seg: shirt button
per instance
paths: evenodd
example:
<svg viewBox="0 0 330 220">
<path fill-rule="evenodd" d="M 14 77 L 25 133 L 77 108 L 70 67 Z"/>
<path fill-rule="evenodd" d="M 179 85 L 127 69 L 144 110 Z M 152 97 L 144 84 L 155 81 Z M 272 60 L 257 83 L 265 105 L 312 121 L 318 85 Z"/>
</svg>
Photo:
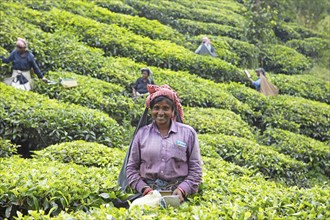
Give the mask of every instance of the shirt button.
<svg viewBox="0 0 330 220">
<path fill-rule="evenodd" d="M 163 157 L 162 160 L 163 161 L 165 161 Z"/>
<path fill-rule="evenodd" d="M 163 173 L 163 171 L 160 172 Z"/>
</svg>

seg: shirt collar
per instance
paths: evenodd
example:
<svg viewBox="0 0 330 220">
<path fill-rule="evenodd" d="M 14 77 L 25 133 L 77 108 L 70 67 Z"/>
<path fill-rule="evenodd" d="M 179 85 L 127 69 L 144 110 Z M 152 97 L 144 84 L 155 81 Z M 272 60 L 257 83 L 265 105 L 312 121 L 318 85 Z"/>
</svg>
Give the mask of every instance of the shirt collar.
<svg viewBox="0 0 330 220">
<path fill-rule="evenodd" d="M 171 122 L 171 126 L 168 133 L 169 134 L 173 132 L 173 133 L 177 133 L 178 131 L 178 127 L 176 122 L 172 119 Z M 159 131 L 155 122 L 156 121 L 153 121 L 152 126 L 153 129 L 158 133 L 159 133 Z"/>
</svg>

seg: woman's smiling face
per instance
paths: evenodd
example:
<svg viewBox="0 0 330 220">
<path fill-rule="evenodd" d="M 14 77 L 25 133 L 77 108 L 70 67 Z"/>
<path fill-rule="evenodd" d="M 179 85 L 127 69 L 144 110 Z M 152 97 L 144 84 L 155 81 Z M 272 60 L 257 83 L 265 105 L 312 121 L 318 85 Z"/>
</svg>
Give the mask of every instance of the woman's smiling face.
<svg viewBox="0 0 330 220">
<path fill-rule="evenodd" d="M 152 117 L 155 121 L 157 125 L 157 126 L 161 126 L 170 125 L 171 118 L 174 116 L 174 110 L 172 106 L 169 102 L 168 100 L 164 99 L 163 100 L 157 103 L 152 107 L 151 111 L 151 115 Z"/>
</svg>

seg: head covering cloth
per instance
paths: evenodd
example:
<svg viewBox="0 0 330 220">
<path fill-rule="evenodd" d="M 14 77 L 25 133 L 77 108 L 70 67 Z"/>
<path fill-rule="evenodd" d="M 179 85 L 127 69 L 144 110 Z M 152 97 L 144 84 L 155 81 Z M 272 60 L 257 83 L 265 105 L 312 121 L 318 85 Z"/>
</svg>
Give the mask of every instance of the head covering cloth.
<svg viewBox="0 0 330 220">
<path fill-rule="evenodd" d="M 152 85 L 148 84 L 147 87 L 149 94 L 149 95 L 146 99 L 146 107 L 149 108 L 152 101 L 156 98 L 160 96 L 165 96 L 171 100 L 172 100 L 175 106 L 177 113 L 183 123 L 184 117 L 183 109 L 176 92 L 175 91 L 171 89 L 171 87 L 165 84 L 165 85 L 158 86 L 156 85 Z M 171 119 L 176 120 L 176 115 Z"/>
<path fill-rule="evenodd" d="M 206 44 L 211 44 L 210 39 L 208 37 L 205 36 L 202 38 L 202 42 Z"/>
<path fill-rule="evenodd" d="M 264 68 L 259 68 L 254 71 L 259 72 L 260 72 L 265 76 L 266 76 L 266 72 L 265 72 Z"/>
<path fill-rule="evenodd" d="M 23 48 L 27 48 L 28 44 L 26 40 L 22 38 L 17 38 L 16 45 L 17 46 Z"/>
</svg>

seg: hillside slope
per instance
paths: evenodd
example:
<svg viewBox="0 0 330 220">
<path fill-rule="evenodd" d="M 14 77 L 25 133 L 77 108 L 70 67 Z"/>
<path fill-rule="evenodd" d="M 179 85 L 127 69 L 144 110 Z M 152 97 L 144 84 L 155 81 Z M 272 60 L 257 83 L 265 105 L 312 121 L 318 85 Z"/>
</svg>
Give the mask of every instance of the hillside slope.
<svg viewBox="0 0 330 220">
<path fill-rule="evenodd" d="M 4 0 L 0 7 L 0 55 L 8 56 L 15 44 L 17 37 L 25 37 L 40 67 L 48 79 L 57 82 L 62 78 L 74 78 L 79 84 L 77 88 L 65 89 L 58 84 L 49 85 L 37 80 L 33 91 L 19 91 L 0 82 L 0 218 L 18 217 L 24 219 L 188 219 L 330 219 L 330 189 L 328 184 L 330 173 L 330 82 L 310 75 L 311 68 L 323 59 L 330 46 L 329 38 L 323 34 L 300 26 L 292 20 L 263 24 L 271 26 L 272 40 L 261 43 L 249 38 L 250 22 L 257 22 L 249 14 L 253 12 L 247 2 L 229 0 L 208 0 L 203 2 L 192 0 L 159 1 L 125 0 L 112 1 L 108 0 L 85 1 L 81 0 L 36 1 Z M 198 194 L 189 196 L 187 202 L 177 209 L 134 209 L 130 211 L 113 207 L 113 201 L 117 198 L 124 198 L 128 195 L 122 192 L 116 184 L 116 178 L 136 124 L 144 108 L 144 99 L 133 100 L 131 96 L 132 85 L 140 75 L 139 69 L 150 66 L 156 84 L 167 84 L 177 91 L 183 105 L 187 124 L 191 125 L 198 133 L 203 161 L 203 181 Z M 267 78 L 280 88 L 280 96 L 266 97 L 251 87 L 243 72 L 245 68 L 252 70 L 261 65 L 267 70 Z M 198 55 L 194 53 L 204 35 L 209 36 L 219 56 L 215 58 Z M 1 63 L 0 79 L 11 75 L 10 65 Z"/>
</svg>

